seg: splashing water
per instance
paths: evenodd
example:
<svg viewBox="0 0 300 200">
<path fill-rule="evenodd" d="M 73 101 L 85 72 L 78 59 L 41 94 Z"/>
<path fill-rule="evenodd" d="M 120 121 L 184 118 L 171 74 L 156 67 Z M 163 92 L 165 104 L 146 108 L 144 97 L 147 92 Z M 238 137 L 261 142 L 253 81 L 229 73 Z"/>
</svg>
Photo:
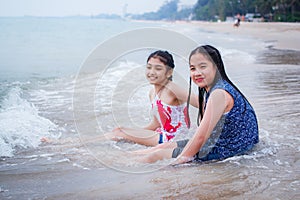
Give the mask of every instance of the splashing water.
<svg viewBox="0 0 300 200">
<path fill-rule="evenodd" d="M 13 156 L 15 150 L 24 148 L 33 147 L 37 147 L 41 142 L 41 137 L 59 137 L 58 131 L 53 131 L 57 129 L 57 127 L 54 123 L 47 119 L 39 115 L 39 112 L 37 108 L 26 100 L 22 98 L 22 92 L 21 88 L 17 86 L 18 87 L 11 88 L 6 95 L 1 103 L 0 118 L 0 156 L 10 157 Z"/>
</svg>

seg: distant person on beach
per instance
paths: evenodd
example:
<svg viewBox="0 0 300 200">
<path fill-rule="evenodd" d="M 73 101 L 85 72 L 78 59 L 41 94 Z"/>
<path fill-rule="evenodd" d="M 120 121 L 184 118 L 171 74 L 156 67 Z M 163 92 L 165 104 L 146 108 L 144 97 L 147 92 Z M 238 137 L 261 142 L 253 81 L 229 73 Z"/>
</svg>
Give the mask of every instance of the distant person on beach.
<svg viewBox="0 0 300 200">
<path fill-rule="evenodd" d="M 173 56 L 168 52 L 159 50 L 150 54 L 148 58 L 145 73 L 146 77 L 150 84 L 154 86 L 149 93 L 149 97 L 152 104 L 152 121 L 146 127 L 139 129 L 135 129 L 122 127 L 116 128 L 111 132 L 104 134 L 105 139 L 118 140 L 122 139 L 149 146 L 155 146 L 161 143 L 172 141 L 177 134 L 187 133 L 190 125 L 188 110 L 186 103 L 189 95 L 187 91 L 176 84 L 172 81 L 172 76 L 175 66 Z M 190 99 L 191 105 L 198 107 L 197 95 L 192 95 Z"/>
<path fill-rule="evenodd" d="M 240 21 L 241 21 L 240 17 L 237 17 L 234 22 L 233 26 L 235 27 L 239 27 L 240 25 Z"/>
<path fill-rule="evenodd" d="M 219 51 L 215 48 L 209 45 L 205 45 L 197 48 L 192 51 L 189 58 L 190 72 L 190 77 L 199 89 L 199 113 L 197 121 L 199 125 L 191 139 L 163 144 L 157 146 L 149 149 L 145 149 L 145 155 L 142 155 L 142 162 L 154 162 L 158 160 L 173 158 L 177 158 L 175 164 L 185 163 L 193 160 L 200 161 L 219 160 L 244 153 L 253 148 L 255 144 L 259 142 L 258 129 L 258 125 L 255 112 L 246 98 L 230 80 L 226 74 L 223 62 Z M 143 150 L 137 153 L 143 154 Z"/>
</svg>

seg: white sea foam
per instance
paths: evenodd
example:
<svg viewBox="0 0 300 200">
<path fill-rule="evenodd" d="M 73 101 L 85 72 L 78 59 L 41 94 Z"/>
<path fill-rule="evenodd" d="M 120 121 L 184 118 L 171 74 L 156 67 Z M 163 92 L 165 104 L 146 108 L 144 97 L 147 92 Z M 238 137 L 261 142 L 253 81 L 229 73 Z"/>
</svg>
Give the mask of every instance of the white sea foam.
<svg viewBox="0 0 300 200">
<path fill-rule="evenodd" d="M 250 64 L 254 62 L 255 60 L 255 55 L 253 55 L 245 51 L 242 51 L 237 49 L 229 48 L 231 49 L 225 48 L 219 48 L 225 63 L 226 62 L 231 63 L 237 61 L 243 61 L 243 64 Z"/>
<path fill-rule="evenodd" d="M 22 91 L 20 87 L 16 86 L 11 89 L 4 98 L 1 103 L 0 118 L 0 156 L 12 157 L 17 149 L 28 148 L 33 148 L 37 147 L 40 143 L 41 137 L 59 137 L 57 127 L 54 123 L 47 119 L 39 115 L 38 109 L 32 104 L 22 97 Z"/>
</svg>

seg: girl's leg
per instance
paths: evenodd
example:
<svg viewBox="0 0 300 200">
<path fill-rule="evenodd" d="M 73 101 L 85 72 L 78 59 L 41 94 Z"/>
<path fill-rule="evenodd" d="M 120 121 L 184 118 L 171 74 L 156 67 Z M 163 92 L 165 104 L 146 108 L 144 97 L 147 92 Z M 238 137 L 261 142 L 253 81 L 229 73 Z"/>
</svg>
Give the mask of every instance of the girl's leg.
<svg viewBox="0 0 300 200">
<path fill-rule="evenodd" d="M 151 163 L 155 162 L 159 160 L 168 159 L 172 158 L 172 156 L 173 150 L 176 148 L 167 148 L 165 149 L 157 149 L 157 150 L 150 153 L 146 155 L 141 159 L 139 160 L 142 162 L 147 163 Z"/>
<path fill-rule="evenodd" d="M 157 132 L 144 129 L 139 129 L 125 128 L 121 127 L 123 128 L 118 128 L 113 131 L 109 136 L 111 139 L 116 140 L 124 139 L 130 141 L 140 144 L 148 146 L 156 146 L 158 143 L 159 139 L 159 135 Z"/>
<path fill-rule="evenodd" d="M 139 155 L 148 154 L 154 152 L 161 149 L 167 149 L 171 148 L 175 149 L 177 147 L 177 143 L 175 142 L 164 142 L 166 143 L 159 144 L 153 147 L 146 149 L 139 150 L 133 151 L 131 152 L 134 154 L 141 154 Z"/>
</svg>

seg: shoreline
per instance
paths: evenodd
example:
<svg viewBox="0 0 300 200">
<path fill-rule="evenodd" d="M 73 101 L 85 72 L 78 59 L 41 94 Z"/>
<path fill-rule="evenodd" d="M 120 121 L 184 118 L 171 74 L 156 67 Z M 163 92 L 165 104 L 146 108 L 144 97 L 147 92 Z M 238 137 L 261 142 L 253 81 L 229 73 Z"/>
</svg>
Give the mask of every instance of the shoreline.
<svg viewBox="0 0 300 200">
<path fill-rule="evenodd" d="M 274 65 L 283 64 L 300 65 L 300 23 L 272 22 L 241 22 L 240 27 L 234 27 L 232 22 L 217 22 L 195 21 L 176 21 L 172 22 L 168 22 L 166 23 L 185 24 L 198 27 L 209 32 L 223 33 L 229 37 L 233 37 L 235 36 L 242 37 L 246 37 L 261 41 L 265 44 L 265 49 L 257 53 L 257 63 Z"/>
<path fill-rule="evenodd" d="M 133 20 L 131 21 L 140 22 L 165 23 L 176 24 L 185 24 L 189 25 L 196 26 L 205 30 L 210 31 L 222 33 L 232 35 L 245 36 L 250 37 L 264 41 L 266 43 L 271 43 L 270 48 L 278 49 L 283 50 L 291 50 L 300 51 L 300 23 L 276 22 L 241 22 L 239 28 L 233 27 L 233 22 L 219 22 L 197 21 L 164 21 L 142 20 Z"/>
<path fill-rule="evenodd" d="M 187 22 L 181 21 L 177 21 L 174 23 L 184 23 L 193 25 L 211 31 L 234 35 L 251 37 L 255 39 L 259 39 L 264 41 L 266 43 L 272 43 L 270 46 L 271 48 L 285 50 L 293 50 L 300 51 L 300 23 L 292 23 L 270 22 L 241 22 L 241 25 L 237 28 L 233 26 L 233 22 L 215 22 L 193 21 Z"/>
<path fill-rule="evenodd" d="M 210 31 L 233 35 L 252 37 L 252 38 L 262 40 L 266 43 L 270 43 L 270 47 L 275 49 L 286 50 L 291 50 L 300 51 L 300 23 L 284 22 L 249 22 L 241 21 L 239 28 L 233 27 L 233 22 L 218 22 L 200 21 L 190 20 L 192 21 L 180 20 L 171 21 L 161 20 L 141 20 L 129 19 L 129 21 L 136 22 L 154 23 L 179 24 L 185 24 L 189 25 L 196 26 L 205 30 Z M 27 16 L 5 17 L 1 16 L 0 18 L 31 18 L 31 16 Z M 71 17 L 32 17 L 35 18 L 60 18 L 58 19 L 67 18 L 73 18 Z M 94 19 L 88 17 L 87 19 Z M 106 19 L 109 20 L 115 20 L 113 19 Z M 94 18 L 95 19 L 99 18 Z"/>
<path fill-rule="evenodd" d="M 265 49 L 263 50 L 258 50 L 257 59 L 257 63 L 266 64 L 272 64 L 274 65 L 283 64 L 300 65 L 300 23 L 274 22 L 241 22 L 240 27 L 234 27 L 232 22 L 218 22 L 196 21 L 163 21 L 133 20 L 131 21 L 145 23 L 149 22 L 154 23 L 159 23 L 185 25 L 193 26 L 209 32 L 221 33 L 229 37 L 234 38 L 234 36 L 241 37 L 245 37 L 260 41 L 264 43 Z"/>
</svg>

